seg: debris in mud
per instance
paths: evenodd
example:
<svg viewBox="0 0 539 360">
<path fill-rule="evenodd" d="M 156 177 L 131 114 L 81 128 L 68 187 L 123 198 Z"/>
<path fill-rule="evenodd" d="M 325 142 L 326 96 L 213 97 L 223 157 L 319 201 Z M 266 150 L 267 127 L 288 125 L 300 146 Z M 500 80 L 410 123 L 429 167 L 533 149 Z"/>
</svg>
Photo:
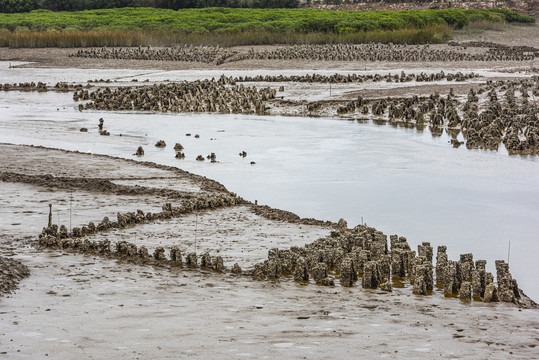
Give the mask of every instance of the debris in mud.
<svg viewBox="0 0 539 360">
<path fill-rule="evenodd" d="M 163 148 L 166 147 L 166 144 L 164 140 L 159 140 L 155 145 L 155 147 L 159 148 Z"/>
<path fill-rule="evenodd" d="M 139 156 L 143 156 L 144 154 L 144 148 L 143 150 L 142 146 L 139 146 L 136 151 L 133 155 Z"/>
<path fill-rule="evenodd" d="M 110 133 L 106 130 L 103 129 L 104 123 L 104 119 L 100 117 L 98 126 L 99 134 L 103 136 L 110 136 Z"/>
<path fill-rule="evenodd" d="M 237 275 L 241 275 L 242 273 L 242 269 L 239 265 L 238 263 L 235 263 L 232 268 L 231 271 L 231 273 Z"/>
</svg>

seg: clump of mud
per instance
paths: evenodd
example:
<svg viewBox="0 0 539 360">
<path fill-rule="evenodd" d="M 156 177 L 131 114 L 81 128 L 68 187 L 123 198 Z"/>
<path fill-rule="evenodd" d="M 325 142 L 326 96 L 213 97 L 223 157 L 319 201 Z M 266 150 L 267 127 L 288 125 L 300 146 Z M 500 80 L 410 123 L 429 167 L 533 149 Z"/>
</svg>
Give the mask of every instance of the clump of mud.
<svg viewBox="0 0 539 360">
<path fill-rule="evenodd" d="M 13 291 L 16 289 L 20 281 L 26 277 L 28 277 L 30 273 L 28 267 L 16 260 L 15 260 L 0 256 L 0 297 Z"/>
</svg>

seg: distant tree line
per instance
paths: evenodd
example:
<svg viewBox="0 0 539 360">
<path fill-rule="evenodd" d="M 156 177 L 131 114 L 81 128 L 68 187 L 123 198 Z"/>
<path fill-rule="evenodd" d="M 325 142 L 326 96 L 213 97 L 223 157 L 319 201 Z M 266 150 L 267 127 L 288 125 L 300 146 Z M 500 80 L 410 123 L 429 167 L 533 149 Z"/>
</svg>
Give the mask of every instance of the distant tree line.
<svg viewBox="0 0 539 360">
<path fill-rule="evenodd" d="M 170 9 L 176 10 L 187 8 L 221 7 L 238 8 L 297 8 L 300 0 L 0 0 L 0 13 L 14 13 L 27 12 L 38 9 L 43 9 L 55 11 L 76 11 L 98 9 L 130 7 L 148 7 Z"/>
</svg>

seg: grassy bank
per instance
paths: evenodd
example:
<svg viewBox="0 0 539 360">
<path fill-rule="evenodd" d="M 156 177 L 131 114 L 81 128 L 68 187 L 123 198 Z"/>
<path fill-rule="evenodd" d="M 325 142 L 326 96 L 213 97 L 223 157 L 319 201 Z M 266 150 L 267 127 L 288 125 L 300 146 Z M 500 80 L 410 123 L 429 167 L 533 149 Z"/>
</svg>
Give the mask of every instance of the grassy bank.
<svg viewBox="0 0 539 360">
<path fill-rule="evenodd" d="M 471 22 L 500 23 L 515 22 L 532 23 L 535 19 L 507 10 L 463 10 L 459 9 L 391 12 L 387 11 L 336 11 L 309 9 L 235 9 L 221 8 L 189 9 L 177 11 L 148 8 L 126 8 L 75 12 L 53 12 L 41 10 L 28 13 L 10 14 L 0 14 L 0 46 L 21 47 L 52 47 L 117 46 L 192 44 L 249 45 L 282 43 L 295 44 L 387 42 L 402 43 L 434 43 L 443 41 L 450 37 L 450 28 L 462 28 Z"/>
<path fill-rule="evenodd" d="M 182 44 L 201 45 L 217 45 L 227 47 L 231 46 L 252 45 L 287 44 L 320 44 L 343 43 L 357 44 L 374 42 L 379 43 L 419 44 L 444 42 L 451 37 L 451 30 L 446 26 L 437 26 L 423 29 L 407 29 L 388 31 L 381 30 L 341 34 L 316 32 L 306 33 L 290 33 L 285 35 L 271 31 L 261 32 L 219 33 L 214 34 L 198 33 L 187 33 L 168 30 L 151 30 L 145 31 L 111 30 L 67 31 L 50 31 L 0 32 L 0 47 L 24 48 L 45 47 L 91 47 L 114 46 L 170 46 Z"/>
</svg>

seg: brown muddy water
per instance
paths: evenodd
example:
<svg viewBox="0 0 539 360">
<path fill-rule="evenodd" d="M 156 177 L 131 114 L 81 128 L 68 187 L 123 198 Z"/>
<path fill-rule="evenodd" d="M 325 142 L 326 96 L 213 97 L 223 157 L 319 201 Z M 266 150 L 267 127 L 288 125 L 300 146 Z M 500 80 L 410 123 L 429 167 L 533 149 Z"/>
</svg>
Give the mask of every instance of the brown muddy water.
<svg viewBox="0 0 539 360">
<path fill-rule="evenodd" d="M 376 124 L 372 122 L 329 118 L 200 114 L 162 114 L 127 112 L 78 111 L 70 93 L 0 92 L 0 142 L 37 145 L 130 158 L 140 144 L 144 147 L 145 156 L 140 159 L 174 166 L 215 179 L 248 200 L 295 212 L 300 216 L 336 221 L 342 217 L 351 225 L 364 222 L 386 233 L 406 236 L 413 247 L 428 240 L 433 246 L 447 245 L 449 258 L 458 259 L 458 254 L 472 252 L 476 259 L 487 259 L 487 271 L 494 271 L 494 259 L 507 259 L 510 242 L 510 270 L 525 293 L 535 300 L 539 300 L 538 273 L 534 260 L 539 250 L 537 238 L 539 231 L 539 158 L 509 156 L 503 148 L 497 152 L 451 148 L 448 134 L 433 137 L 428 129 L 421 131 Z M 42 81 L 53 84 L 59 81 L 82 82 L 90 79 L 115 77 L 126 82 L 137 76 L 147 78 L 151 72 L 137 71 L 22 69 L 7 69 L 1 66 L 1 82 Z M 177 141 L 184 145 L 186 158 L 182 160 L 175 159 L 173 147 Z M 160 72 L 159 79 L 195 76 L 186 72 Z M 217 155 L 217 163 L 194 161 L 197 155 L 206 156 L 212 152 Z M 104 128 L 111 133 L 110 137 L 99 136 L 97 127 L 99 118 L 105 118 Z M 169 145 L 162 150 L 153 146 L 160 139 Z M 237 156 L 240 151 L 247 151 L 247 158 Z M 80 133 L 81 126 L 89 129 L 88 133 Z"/>
</svg>

